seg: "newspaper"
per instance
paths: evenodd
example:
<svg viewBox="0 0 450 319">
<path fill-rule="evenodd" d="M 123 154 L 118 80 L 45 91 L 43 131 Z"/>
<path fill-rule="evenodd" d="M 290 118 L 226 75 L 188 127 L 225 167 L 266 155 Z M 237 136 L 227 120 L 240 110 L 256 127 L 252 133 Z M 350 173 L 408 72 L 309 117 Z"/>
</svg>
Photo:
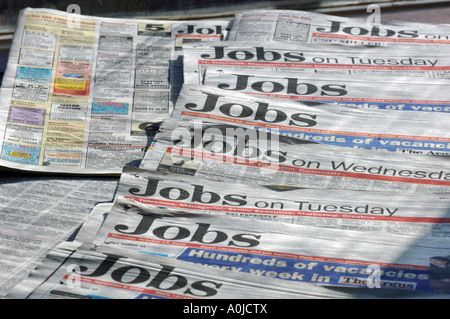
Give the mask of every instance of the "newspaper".
<svg viewBox="0 0 450 319">
<path fill-rule="evenodd" d="M 353 297 L 351 292 L 341 292 L 301 282 L 293 284 L 270 278 L 262 278 L 241 272 L 233 272 L 205 267 L 200 273 L 197 265 L 159 256 L 138 253 L 131 250 L 100 246 L 84 243 L 75 242 L 61 244 L 50 252 L 38 269 L 8 295 L 6 299 L 111 299 L 218 299 L 305 299 Z M 212 305 L 211 316 L 220 313 L 234 313 L 238 310 L 228 308 L 220 309 Z M 260 312 L 265 307 L 263 303 L 258 305 Z M 256 313 L 255 304 L 249 312 Z M 191 304 L 193 308 L 200 306 Z"/>
<path fill-rule="evenodd" d="M 235 20 L 229 36 L 230 40 L 295 43 L 335 43 L 349 45 L 362 44 L 382 46 L 396 46 L 404 44 L 414 45 L 439 46 L 450 44 L 450 24 L 435 25 L 415 22 L 414 24 L 400 21 L 381 21 L 380 17 L 370 15 L 366 18 L 347 18 L 313 12 L 286 10 L 254 10 L 241 13 L 235 15 Z"/>
<path fill-rule="evenodd" d="M 174 40 L 174 52 L 171 70 L 171 77 L 170 81 L 172 94 L 172 101 L 176 100 L 184 82 L 183 71 L 183 61 L 184 57 L 183 50 L 183 46 L 189 43 L 211 41 L 215 42 L 227 39 L 229 28 L 231 28 L 232 21 L 228 20 L 195 20 L 191 21 L 181 22 L 173 21 L 172 23 L 174 30 L 173 34 Z"/>
<path fill-rule="evenodd" d="M 236 127 L 219 124 L 165 121 L 139 167 L 152 171 L 168 172 L 183 175 L 229 182 L 256 185 L 282 185 L 307 188 L 338 189 L 369 191 L 386 191 L 394 193 L 404 192 L 421 193 L 449 193 L 450 173 L 447 156 L 386 152 L 349 148 L 320 144 L 295 138 L 249 129 L 244 130 Z"/>
<path fill-rule="evenodd" d="M 447 120 L 440 113 L 422 112 L 419 117 L 413 112 L 394 112 L 386 110 L 356 108 L 343 106 L 338 108 L 328 104 L 312 107 L 300 102 L 283 99 L 275 99 L 262 96 L 255 96 L 239 92 L 231 92 L 211 87 L 185 84 L 177 100 L 172 116 L 174 120 L 219 123 L 257 129 L 329 145 L 376 150 L 384 150 L 396 152 L 428 152 L 432 151 L 442 155 L 449 154 L 450 146 L 450 133 L 447 133 Z"/>
<path fill-rule="evenodd" d="M 435 282 L 434 268 L 429 266 L 435 257 L 448 257 L 449 237 L 440 237 L 402 236 L 369 232 L 363 234 L 359 231 L 321 228 L 301 225 L 283 224 L 257 220 L 241 219 L 194 212 L 161 210 L 154 207 L 139 206 L 115 202 L 92 243 L 115 248 L 116 247 L 139 252 L 145 255 L 150 253 L 193 263 L 197 265 L 253 274 L 262 278 L 274 278 L 291 283 L 299 282 L 338 287 L 366 288 L 370 286 L 376 269 L 378 288 L 385 288 L 426 293 L 449 293 L 448 282 Z M 449 277 L 443 274 L 444 279 Z"/>
<path fill-rule="evenodd" d="M 431 48 L 427 46 L 402 46 L 394 48 L 370 46 L 354 46 L 330 44 L 297 44 L 269 42 L 253 42 L 231 41 L 211 42 L 205 43 L 185 44 L 183 50 L 185 59 L 183 63 L 185 83 L 192 84 L 201 84 L 202 77 L 205 70 L 218 69 L 225 69 L 251 74 L 252 71 L 259 71 L 267 73 L 282 73 L 291 75 L 299 73 L 305 76 L 316 74 L 327 76 L 343 75 L 373 80 L 386 79 L 391 80 L 402 79 L 406 81 L 412 78 L 428 82 L 432 79 L 446 80 L 450 79 L 450 58 L 444 50 Z"/>
<path fill-rule="evenodd" d="M 71 177 L 28 176 L 20 178 L 19 176 L 9 177 L 2 176 L 0 184 L 0 236 L 1 240 L 0 245 L 0 297 L 4 297 L 12 288 L 27 276 L 45 255 L 47 251 L 62 241 L 66 240 L 79 228 L 95 205 L 100 202 L 109 202 L 113 200 L 118 180 L 114 178 L 100 177 L 95 178 L 81 177 L 77 178 Z"/>
<path fill-rule="evenodd" d="M 430 112 L 442 114 L 450 113 L 450 97 L 446 88 L 448 84 L 447 80 L 443 81 L 436 80 L 425 82 L 421 80 L 410 79 L 409 81 L 401 81 L 382 78 L 375 80 L 364 79 L 360 77 L 328 76 L 312 74 L 304 75 L 298 73 L 294 75 L 288 75 L 281 73 L 265 73 L 254 71 L 250 73 L 224 69 L 220 70 L 205 70 L 202 85 L 214 87 L 229 91 L 242 92 L 258 95 L 308 102 L 326 103 L 338 107 L 343 105 L 365 109 L 378 109 L 398 111 Z"/>
<path fill-rule="evenodd" d="M 195 177 L 130 168 L 125 168 L 121 176 L 115 199 L 115 203 L 128 204 L 147 209 L 156 208 L 171 211 L 180 210 L 242 218 L 328 228 L 333 228 L 393 235 L 450 238 L 450 218 L 448 218 L 448 208 L 450 204 L 450 197 L 449 193 L 421 194 L 382 192 L 366 192 L 330 189 L 304 189 L 220 182 Z"/>
<path fill-rule="evenodd" d="M 172 62 L 180 56 L 175 49 L 180 47 L 180 40 L 218 40 L 224 35 L 216 33 L 226 29 L 229 22 L 221 21 L 195 22 L 174 22 L 155 20 L 119 19 L 85 16 L 52 10 L 26 8 L 20 14 L 0 92 L 0 100 L 3 106 L 0 113 L 0 131 L 3 138 L 0 145 L 0 165 L 11 168 L 47 172 L 87 174 L 119 174 L 124 165 L 138 166 L 159 123 L 170 115 L 173 108 L 171 80 L 177 83 Z"/>
</svg>

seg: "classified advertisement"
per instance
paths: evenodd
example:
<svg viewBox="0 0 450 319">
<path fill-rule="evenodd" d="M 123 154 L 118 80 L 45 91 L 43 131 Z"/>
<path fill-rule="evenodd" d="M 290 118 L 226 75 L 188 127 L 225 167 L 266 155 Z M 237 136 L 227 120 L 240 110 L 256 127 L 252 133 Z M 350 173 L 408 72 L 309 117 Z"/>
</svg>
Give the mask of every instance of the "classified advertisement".
<svg viewBox="0 0 450 319">
<path fill-rule="evenodd" d="M 115 202 L 171 211 L 180 210 L 244 218 L 328 228 L 392 234 L 406 236 L 411 235 L 425 237 L 450 237 L 450 219 L 447 214 L 450 201 L 449 193 L 438 193 L 420 194 L 384 192 L 367 192 L 331 189 L 312 189 L 292 187 L 282 187 L 221 182 L 190 176 L 131 168 L 124 168 L 115 197 Z"/>
<path fill-rule="evenodd" d="M 370 80 L 359 77 L 354 77 L 313 74 L 300 74 L 288 75 L 281 73 L 266 73 L 254 71 L 248 73 L 236 70 L 221 69 L 206 70 L 201 84 L 222 89 L 228 91 L 241 92 L 256 95 L 287 99 L 295 101 L 310 102 L 312 107 L 316 103 L 324 103 L 339 107 L 343 105 L 355 108 L 399 111 L 439 113 L 443 116 L 450 113 L 450 96 L 447 90 L 448 80 L 442 80 L 425 81 L 418 79 L 400 80 L 383 78 Z"/>
<path fill-rule="evenodd" d="M 331 43 L 351 45 L 397 46 L 407 44 L 414 45 L 441 46 L 450 44 L 450 24 L 437 25 L 422 23 L 411 24 L 400 21 L 386 21 L 381 19 L 379 11 L 367 14 L 367 18 L 349 18 L 297 10 L 252 10 L 235 14 L 235 21 L 229 35 L 230 40 L 251 41 L 268 41 L 290 43 Z"/>
<path fill-rule="evenodd" d="M 291 75 L 299 73 L 305 76 L 316 74 L 327 76 L 344 75 L 350 77 L 361 77 L 365 79 L 377 80 L 381 78 L 390 80 L 403 79 L 421 79 L 428 82 L 432 79 L 450 79 L 450 57 L 441 49 L 424 46 L 402 46 L 397 48 L 370 46 L 351 46 L 331 44 L 301 44 L 266 42 L 248 42 L 229 41 L 186 44 L 182 47 L 185 55 L 184 68 L 185 83 L 192 84 L 200 84 L 205 70 L 216 69 L 220 70 L 225 69 L 250 74 L 254 71 L 266 72 L 271 74 L 281 72 L 285 75 Z"/>
<path fill-rule="evenodd" d="M 88 18 L 79 19 L 78 29 L 71 28 L 69 16 L 43 10 L 23 10 L 20 15 L 9 56 L 7 69 L 4 75 L 0 97 L 2 104 L 0 129 L 2 137 L 0 157 L 1 165 L 15 167 L 42 168 L 55 165 L 63 169 L 81 167 L 84 136 L 87 129 L 88 107 L 88 100 L 94 62 L 94 49 L 96 40 L 96 22 Z"/>
<path fill-rule="evenodd" d="M 141 163 L 140 168 L 152 171 L 164 172 L 228 182 L 255 185 L 279 185 L 308 188 L 339 189 L 366 191 L 387 191 L 393 193 L 409 192 L 414 193 L 449 193 L 450 173 L 447 156 L 432 156 L 423 154 L 386 152 L 326 145 L 316 142 L 317 138 L 307 140 L 270 133 L 263 131 L 222 124 L 195 123 L 187 121 L 164 121 L 160 129 Z"/>
<path fill-rule="evenodd" d="M 152 254 L 144 254 L 127 249 L 95 245 L 77 242 L 64 242 L 49 252 L 38 268 L 9 294 L 5 299 L 149 299 L 185 299 L 189 300 L 204 299 L 289 299 L 352 298 L 352 292 L 342 292 L 311 284 L 300 282 L 294 284 L 271 278 L 263 278 L 242 272 L 234 272 L 206 267 L 199 272 L 198 265 Z M 266 312 L 264 304 L 254 304 L 249 312 Z M 235 313 L 238 309 L 220 309 L 216 307 L 211 310 L 212 317 L 217 311 Z"/>
<path fill-rule="evenodd" d="M 137 251 L 145 255 L 154 254 L 203 266 L 252 274 L 261 278 L 274 278 L 294 284 L 298 282 L 337 287 L 370 288 L 384 288 L 409 292 L 440 294 L 449 294 L 448 277 L 442 273 L 443 269 L 433 266 L 435 259 L 448 258 L 450 239 L 445 237 L 402 236 L 372 232 L 365 232 L 346 230 L 288 224 L 282 224 L 259 220 L 241 219 L 182 210 L 176 211 L 116 202 L 92 242 L 100 246 L 115 247 Z"/>
<path fill-rule="evenodd" d="M 415 153 L 422 153 L 431 152 L 435 154 L 448 155 L 450 150 L 450 136 L 446 129 L 447 123 L 445 117 L 438 113 L 422 112 L 419 117 L 413 112 L 392 112 L 387 110 L 358 108 L 343 106 L 338 108 L 329 104 L 311 107 L 305 103 L 283 99 L 275 99 L 263 96 L 256 96 L 240 92 L 230 92 L 212 87 L 193 85 L 184 85 L 172 114 L 172 119 L 176 120 L 225 124 L 255 129 L 328 145 L 385 151 Z"/>
<path fill-rule="evenodd" d="M 119 174 L 124 165 L 138 166 L 160 122 L 169 116 L 173 107 L 171 77 L 172 62 L 175 58 L 175 42 L 177 38 L 222 40 L 228 28 L 229 21 L 214 21 L 189 23 L 185 21 L 173 22 L 158 20 L 113 19 L 79 15 L 53 10 L 28 8 L 21 11 L 11 49 L 7 68 L 3 79 L 0 97 L 2 104 L 0 127 L 2 138 L 0 146 L 0 166 L 35 171 L 84 174 Z"/>
<path fill-rule="evenodd" d="M 0 298 L 4 298 L 14 286 L 24 280 L 51 248 L 70 237 L 83 223 L 97 203 L 104 202 L 109 202 L 113 200 L 117 182 L 117 177 L 98 177 L 94 178 L 82 176 L 78 177 L 56 176 L 21 176 L 16 174 L 8 176 L 2 175 L 0 186 L 0 217 L 2 221 L 0 225 Z"/>
</svg>

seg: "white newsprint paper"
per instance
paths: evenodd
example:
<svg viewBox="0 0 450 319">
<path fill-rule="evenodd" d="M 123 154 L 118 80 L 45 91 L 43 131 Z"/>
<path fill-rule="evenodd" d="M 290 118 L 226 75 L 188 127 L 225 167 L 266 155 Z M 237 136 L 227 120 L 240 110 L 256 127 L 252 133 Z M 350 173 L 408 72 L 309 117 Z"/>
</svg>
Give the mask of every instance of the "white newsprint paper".
<svg viewBox="0 0 450 319">
<path fill-rule="evenodd" d="M 353 77 L 360 77 L 366 80 L 373 80 L 384 79 L 395 81 L 399 79 L 420 79 L 430 83 L 430 79 L 450 80 L 450 58 L 443 48 L 434 48 L 427 46 L 403 46 L 399 47 L 353 46 L 333 44 L 300 44 L 268 42 L 236 41 L 208 42 L 187 44 L 183 46 L 184 58 L 184 75 L 185 83 L 192 84 L 200 84 L 203 73 L 207 70 L 225 68 L 250 74 L 254 71 L 262 71 L 270 74 L 281 72 L 285 75 L 292 75 L 298 73 L 303 75 L 320 74 L 325 76 L 338 75 Z"/>
<path fill-rule="evenodd" d="M 158 123 L 169 116 L 173 108 L 173 88 L 178 90 L 182 80 L 181 67 L 174 64 L 182 57 L 182 42 L 223 40 L 229 22 L 218 20 L 188 22 L 182 21 L 175 22 L 158 20 L 106 18 L 80 15 L 53 10 L 27 8 L 20 13 L 0 91 L 0 165 L 10 168 L 43 172 L 85 174 L 119 174 L 124 165 L 136 166 L 143 156 Z"/>
<path fill-rule="evenodd" d="M 446 89 L 449 85 L 448 80 L 434 80 L 426 81 L 419 79 L 391 79 L 387 78 L 369 79 L 358 76 L 330 75 L 318 74 L 286 74 L 282 72 L 238 71 L 225 67 L 220 70 L 216 69 L 205 70 L 201 84 L 222 89 L 226 91 L 241 92 L 256 95 L 287 99 L 295 101 L 306 102 L 312 106 L 316 103 L 324 103 L 339 107 L 344 105 L 356 108 L 389 110 L 403 112 L 427 112 L 438 113 L 441 117 L 450 113 L 450 94 Z"/>
<path fill-rule="evenodd" d="M 155 171 L 167 172 L 209 179 L 255 185 L 282 185 L 309 188 L 385 191 L 396 193 L 406 192 L 421 193 L 425 192 L 442 193 L 449 192 L 450 180 L 450 170 L 447 156 L 438 156 L 429 151 L 419 151 L 415 154 L 405 150 L 405 153 L 385 152 L 343 147 L 313 143 L 322 140 L 316 136 L 308 140 L 271 134 L 261 131 L 222 124 L 194 123 L 187 121 L 165 121 L 141 163 L 140 168 Z M 326 137 L 326 141 L 339 140 L 340 137 Z"/>
<path fill-rule="evenodd" d="M 438 113 L 421 112 L 419 117 L 416 112 L 396 112 L 376 109 L 370 110 L 366 109 L 342 106 L 338 108 L 329 104 L 324 104 L 312 107 L 298 101 L 290 101 L 286 99 L 276 99 L 263 96 L 256 96 L 240 92 L 231 92 L 211 87 L 185 84 L 178 98 L 172 116 L 174 120 L 214 123 L 219 123 L 238 126 L 245 128 L 251 128 L 330 145 L 345 147 L 397 152 L 421 152 L 432 151 L 441 154 L 450 154 L 450 133 L 447 129 L 448 123 L 446 116 Z"/>
<path fill-rule="evenodd" d="M 397 46 L 406 44 L 410 45 L 441 46 L 450 44 L 450 24 L 442 24 L 410 23 L 402 21 L 385 21 L 381 12 L 368 13 L 366 18 L 349 18 L 297 10 L 253 10 L 237 14 L 229 35 L 229 40 L 294 43 L 335 43 L 349 45 L 356 45 L 361 44 L 383 46 Z"/>
<path fill-rule="evenodd" d="M 384 233 L 356 231 L 277 223 L 258 220 L 253 220 L 179 210 L 175 211 L 140 205 L 115 203 L 92 243 L 104 246 L 121 248 L 140 252 L 145 255 L 150 253 L 193 263 L 199 267 L 206 266 L 239 272 L 249 273 L 262 278 L 274 278 L 292 283 L 299 282 L 338 287 L 368 288 L 373 282 L 381 288 L 403 291 L 436 294 L 448 294 L 450 290 L 446 270 L 433 265 L 441 259 L 449 258 L 450 237 L 401 236 Z M 377 281 L 372 282 L 376 271 Z"/>
<path fill-rule="evenodd" d="M 430 194 L 357 191 L 330 189 L 311 189 L 290 187 L 281 187 L 221 182 L 190 176 L 131 168 L 125 168 L 121 176 L 114 202 L 171 211 L 184 210 L 221 216 L 226 216 L 319 227 L 361 231 L 404 236 L 441 237 L 450 238 L 450 221 L 448 209 L 450 205 L 450 195 L 446 193 L 434 193 Z"/>
<path fill-rule="evenodd" d="M 224 270 L 203 267 L 199 273 L 199 266 L 190 263 L 154 255 L 137 253 L 129 249 L 122 249 L 76 242 L 63 243 L 51 251 L 37 270 L 7 296 L 7 299 L 192 299 L 285 299 L 352 298 L 352 292 L 341 292 L 306 283 L 297 283 L 293 284 L 272 278 L 262 278 L 241 272 L 232 272 Z"/>
</svg>

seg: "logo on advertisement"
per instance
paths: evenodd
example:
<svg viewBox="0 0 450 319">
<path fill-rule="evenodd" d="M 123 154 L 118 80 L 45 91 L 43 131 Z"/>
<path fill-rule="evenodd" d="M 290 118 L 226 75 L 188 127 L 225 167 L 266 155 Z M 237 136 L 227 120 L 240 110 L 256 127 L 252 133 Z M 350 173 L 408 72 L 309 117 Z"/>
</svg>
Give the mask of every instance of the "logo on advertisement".
<svg viewBox="0 0 450 319">
<path fill-rule="evenodd" d="M 218 84 L 218 88 L 226 90 L 239 91 L 244 91 L 248 88 L 260 93 L 280 93 L 300 95 L 312 95 L 318 93 L 322 96 L 342 96 L 348 93 L 345 85 L 337 84 L 327 84 L 320 86 L 311 83 L 303 82 L 296 78 L 281 78 L 276 81 L 268 80 L 262 80 L 258 81 L 256 77 L 252 75 L 236 74 L 229 74 L 235 76 L 235 80 L 232 84 L 228 83 L 222 83 Z"/>
<path fill-rule="evenodd" d="M 117 224 L 114 228 L 117 232 L 128 235 L 139 235 L 151 233 L 152 235 L 161 240 L 186 241 L 191 243 L 210 244 L 225 244 L 226 246 L 239 247 L 253 247 L 258 246 L 261 235 L 257 235 L 250 233 L 238 233 L 230 236 L 230 235 L 222 231 L 209 229 L 213 226 L 207 223 L 195 223 L 195 229 L 191 229 L 171 224 L 172 223 L 166 224 L 165 220 L 160 216 L 156 216 L 145 212 L 137 211 L 137 215 L 140 215 L 141 219 L 137 226 L 134 226 L 134 230 L 128 231 L 130 227 L 124 224 Z"/>
<path fill-rule="evenodd" d="M 88 273 L 89 271 L 88 267 L 81 265 L 79 268 L 81 276 L 88 277 L 109 277 L 116 282 L 127 285 L 145 285 L 145 287 L 165 291 L 169 291 L 182 290 L 183 294 L 199 297 L 210 297 L 216 295 L 222 284 L 213 281 L 205 280 L 200 280 L 189 282 L 188 278 L 178 274 L 174 274 L 175 267 L 161 264 L 161 269 L 155 273 L 155 270 L 133 265 L 122 266 L 117 262 L 121 259 L 126 259 L 126 257 L 112 254 L 106 254 L 105 258 L 100 263 L 97 268 Z"/>
<path fill-rule="evenodd" d="M 287 114 L 283 111 L 274 107 L 271 109 L 269 103 L 263 102 L 256 102 L 257 105 L 248 105 L 241 103 L 219 103 L 219 101 L 222 96 L 208 92 L 201 92 L 207 96 L 202 107 L 198 107 L 198 104 L 194 103 L 188 103 L 184 105 L 185 109 L 196 112 L 201 112 L 206 113 L 214 111 L 216 108 L 224 115 L 231 118 L 242 119 L 247 119 L 252 121 L 256 121 L 273 124 L 277 123 L 288 122 L 287 125 L 290 125 L 300 127 L 311 127 L 317 124 L 316 119 L 318 115 L 301 112 L 291 114 Z"/>
<path fill-rule="evenodd" d="M 255 60 L 261 62 L 273 62 L 277 61 L 288 62 L 300 62 L 305 61 L 305 58 L 301 52 L 286 52 L 280 53 L 276 51 L 272 50 L 267 50 L 263 47 L 256 47 L 246 50 L 234 50 L 232 51 L 226 50 L 226 46 L 214 46 L 214 54 L 201 54 L 202 59 L 219 60 L 225 58 L 225 57 L 233 60 L 242 61 L 246 61 Z"/>
</svg>

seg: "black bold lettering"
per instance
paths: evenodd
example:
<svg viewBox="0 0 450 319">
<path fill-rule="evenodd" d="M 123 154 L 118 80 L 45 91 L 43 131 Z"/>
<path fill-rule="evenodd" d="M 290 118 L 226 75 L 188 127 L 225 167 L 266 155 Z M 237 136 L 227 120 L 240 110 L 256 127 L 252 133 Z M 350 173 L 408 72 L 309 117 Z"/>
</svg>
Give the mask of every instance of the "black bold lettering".
<svg viewBox="0 0 450 319">
<path fill-rule="evenodd" d="M 253 110 L 249 107 L 245 105 L 236 103 L 225 103 L 219 107 L 219 110 L 224 114 L 231 117 L 239 118 L 243 118 L 251 116 L 253 114 Z M 234 116 L 231 112 L 232 107 L 235 112 L 232 113 L 238 113 Z M 233 106 L 238 106 L 236 107 L 233 108 Z"/>
<path fill-rule="evenodd" d="M 235 60 L 249 60 L 253 58 L 254 58 L 254 54 L 248 51 L 242 50 L 240 51 L 233 51 L 229 53 L 228 52 L 228 57 Z M 244 57 L 240 58 L 238 56 L 240 53 L 244 55 L 242 56 Z"/>
<path fill-rule="evenodd" d="M 298 79 L 296 78 L 287 78 L 288 82 L 287 89 L 287 94 L 305 95 L 309 95 L 315 93 L 318 89 L 315 85 L 307 83 L 298 83 Z M 301 90 L 299 91 L 300 86 Z"/>
<path fill-rule="evenodd" d="M 262 47 L 256 47 L 256 52 L 257 60 L 260 61 L 267 61 L 271 62 L 279 60 L 281 57 L 281 56 L 278 52 L 272 51 L 264 51 L 266 50 Z M 267 53 L 268 54 L 270 55 L 268 59 L 267 57 Z"/>
<path fill-rule="evenodd" d="M 147 214 L 143 212 L 138 212 L 137 214 L 142 216 L 142 218 L 140 222 L 137 226 L 135 230 L 131 232 L 126 232 L 124 231 L 129 229 L 129 226 L 122 224 L 117 225 L 113 228 L 117 231 L 124 234 L 134 235 L 138 235 L 146 233 L 150 228 L 155 220 L 161 217 L 157 217 L 153 215 Z"/>
<path fill-rule="evenodd" d="M 189 192 L 181 188 L 173 187 L 168 187 L 161 190 L 160 193 L 161 196 L 167 199 L 174 200 L 183 200 L 189 198 L 190 196 Z M 178 193 L 176 197 L 173 197 L 173 194 L 176 193 Z M 173 190 L 177 190 L 174 192 L 173 192 Z M 171 195 L 172 192 L 172 196 Z"/>
<path fill-rule="evenodd" d="M 125 266 L 127 267 L 122 267 L 115 270 L 111 273 L 111 278 L 118 282 L 130 284 L 138 284 L 146 281 L 150 279 L 150 273 L 145 269 L 140 267 L 134 266 Z M 132 271 L 133 275 L 137 276 L 134 279 L 130 280 L 130 275 L 126 274 L 130 271 Z M 129 281 L 124 281 L 123 279 L 125 275 L 127 275 L 126 277 Z M 137 272 L 135 270 L 139 271 L 136 275 L 133 273 Z"/>
<path fill-rule="evenodd" d="M 342 96 L 347 94 L 346 85 L 330 84 L 322 86 L 322 90 L 321 95 L 324 96 Z M 328 94 L 330 93 L 337 93 L 335 94 Z"/>
<path fill-rule="evenodd" d="M 304 113 L 297 113 L 291 115 L 291 120 L 288 125 L 293 125 L 301 127 L 309 127 L 314 126 L 318 123 L 315 120 L 317 116 Z M 297 123 L 296 122 L 301 122 L 299 123 L 301 124 Z"/>
<path fill-rule="evenodd" d="M 222 46 L 214 46 L 214 56 L 212 57 L 211 55 L 207 54 L 202 54 L 201 57 L 205 59 L 223 59 L 224 57 L 224 47 Z"/>
<path fill-rule="evenodd" d="M 195 242 L 197 242 L 205 244 L 215 244 L 220 243 L 228 239 L 228 235 L 223 232 L 214 230 L 209 230 L 210 224 L 202 223 L 197 223 L 198 225 L 197 229 L 193 235 L 190 241 Z M 210 233 L 211 234 L 213 234 L 214 238 L 210 239 L 209 241 L 205 241 L 204 238 L 207 235 L 211 237 Z"/>
<path fill-rule="evenodd" d="M 188 284 L 188 280 L 184 277 L 180 275 L 175 275 L 171 273 L 175 268 L 171 266 L 163 265 L 162 264 L 162 268 L 157 274 L 150 282 L 146 287 L 153 287 L 157 289 L 166 290 L 174 290 L 184 288 Z M 167 282 L 172 283 L 168 285 L 167 286 Z M 163 283 L 166 282 L 166 284 Z"/>
<path fill-rule="evenodd" d="M 241 91 L 246 89 L 248 84 L 248 80 L 250 76 L 251 75 L 232 74 L 236 76 L 236 83 L 234 86 L 234 88 L 230 88 L 230 85 L 225 83 L 222 83 L 218 85 L 218 88 L 228 90 L 236 90 Z"/>
<path fill-rule="evenodd" d="M 301 62 L 306 60 L 306 58 L 304 58 L 303 53 L 295 52 L 288 52 L 284 54 L 284 62 Z"/>
<path fill-rule="evenodd" d="M 162 226 L 154 229 L 153 232 L 154 235 L 161 239 L 168 240 L 179 240 L 184 239 L 190 236 L 190 233 L 188 229 L 182 227 L 170 225 L 168 226 Z M 168 238 L 165 236 L 166 232 L 170 229 L 177 229 L 177 232 L 172 237 Z"/>
<path fill-rule="evenodd" d="M 258 121 L 263 121 L 269 123 L 276 123 L 281 122 L 287 119 L 287 115 L 283 112 L 279 110 L 274 109 L 268 110 L 269 105 L 270 104 L 266 103 L 259 102 L 255 116 L 255 120 Z"/>
<path fill-rule="evenodd" d="M 259 92 L 266 93 L 275 93 L 280 92 L 284 90 L 284 86 L 277 82 L 273 81 L 260 81 L 253 83 L 251 86 L 253 89 Z M 266 86 L 267 88 L 267 83 L 269 83 L 270 89 L 271 90 L 267 90 L 265 87 Z"/>
<path fill-rule="evenodd" d="M 259 240 L 257 240 L 261 238 L 261 235 L 247 234 L 237 234 L 232 237 L 232 242 L 231 240 L 228 244 L 229 246 L 244 247 L 254 247 L 259 245 Z"/>
<path fill-rule="evenodd" d="M 335 33 L 339 32 L 340 28 L 341 22 L 337 21 L 329 20 L 331 23 L 331 25 L 329 29 L 327 30 L 326 28 L 322 27 L 316 28 L 317 31 L 324 33 Z"/>
<path fill-rule="evenodd" d="M 81 275 L 83 276 L 94 277 L 99 277 L 104 275 L 111 270 L 111 269 L 119 259 L 123 258 L 123 256 L 111 254 L 106 254 L 106 257 L 100 264 L 92 273 L 88 274 L 84 273 L 88 270 L 86 266 L 80 266 Z"/>
<path fill-rule="evenodd" d="M 141 191 L 141 189 L 137 188 L 130 188 L 128 191 L 130 194 L 140 196 L 153 196 L 155 193 L 160 179 L 148 179 L 146 189 L 144 193 L 141 194 L 137 193 Z"/>
<path fill-rule="evenodd" d="M 206 204 L 209 204 L 218 202 L 221 198 L 219 195 L 213 192 L 207 191 L 203 191 L 204 187 L 204 186 L 192 184 L 194 186 L 194 190 L 191 201 L 194 202 L 198 202 Z M 204 201 L 204 196 L 210 197 L 208 198 L 210 199 Z"/>
<path fill-rule="evenodd" d="M 213 94 L 211 94 L 206 92 L 202 92 L 207 95 L 204 105 L 202 109 L 196 109 L 197 105 L 198 104 L 192 103 L 186 103 L 185 108 L 193 111 L 200 112 L 210 112 L 214 110 L 216 106 L 218 99 L 221 96 Z"/>
<path fill-rule="evenodd" d="M 247 203 L 246 198 L 247 196 L 235 194 L 228 194 L 224 196 L 223 205 L 236 206 L 241 206 L 246 204 Z"/>
</svg>

